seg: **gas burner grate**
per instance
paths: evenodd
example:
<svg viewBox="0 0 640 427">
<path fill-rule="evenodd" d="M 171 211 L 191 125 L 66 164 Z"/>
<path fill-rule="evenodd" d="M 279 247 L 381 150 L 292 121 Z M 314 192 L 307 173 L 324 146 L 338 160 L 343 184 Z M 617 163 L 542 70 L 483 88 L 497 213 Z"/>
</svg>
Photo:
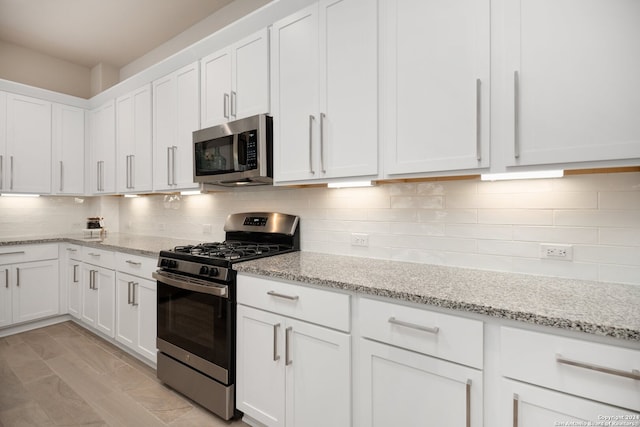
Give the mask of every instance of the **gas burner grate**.
<svg viewBox="0 0 640 427">
<path fill-rule="evenodd" d="M 254 257 L 269 254 L 273 254 L 287 250 L 284 246 L 276 244 L 251 243 L 234 241 L 227 241 L 223 242 L 202 243 L 197 245 L 177 246 L 174 248 L 174 252 L 187 254 L 204 257 L 231 260 L 236 260 Z"/>
</svg>

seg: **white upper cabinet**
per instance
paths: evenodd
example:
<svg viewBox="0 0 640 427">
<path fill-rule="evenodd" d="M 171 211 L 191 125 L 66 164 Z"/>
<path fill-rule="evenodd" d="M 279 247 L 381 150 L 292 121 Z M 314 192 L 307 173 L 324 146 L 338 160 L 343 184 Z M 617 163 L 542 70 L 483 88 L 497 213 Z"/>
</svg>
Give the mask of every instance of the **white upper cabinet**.
<svg viewBox="0 0 640 427">
<path fill-rule="evenodd" d="M 382 70 L 384 94 L 383 101 L 383 117 L 385 141 L 385 175 L 411 174 L 483 168 L 489 166 L 490 123 L 490 0 L 459 0 L 451 1 L 429 0 L 420 1 L 406 0 L 389 0 L 384 2 L 383 21 L 381 36 L 384 52 Z"/>
<path fill-rule="evenodd" d="M 84 194 L 85 148 L 85 109 L 59 104 L 53 104 L 53 193 L 58 194 Z"/>
<path fill-rule="evenodd" d="M 331 0 L 317 3 L 275 23 L 272 28 L 272 108 L 274 119 L 274 181 L 281 183 L 313 180 L 325 182 L 329 179 L 369 176 L 374 177 L 378 174 L 378 48 L 377 42 L 378 14 L 377 2 L 368 0 Z"/>
<path fill-rule="evenodd" d="M 507 166 L 565 164 L 579 162 L 606 161 L 623 160 L 640 159 L 640 32 L 640 3 L 636 0 L 520 0 L 504 2 L 504 33 L 496 52 L 505 56 L 495 61 L 501 72 L 502 93 L 498 94 L 503 116 L 505 162 Z"/>
<path fill-rule="evenodd" d="M 171 74 L 153 82 L 153 191 L 173 191 L 198 187 L 193 180 L 193 159 L 192 136 L 193 131 L 200 129 L 200 104 L 199 63 L 195 62 Z"/>
<path fill-rule="evenodd" d="M 113 193 L 117 190 L 115 186 L 116 156 L 115 133 L 115 102 L 112 100 L 90 112 L 90 147 L 91 157 L 89 171 L 90 188 L 89 192 L 93 194 Z"/>
<path fill-rule="evenodd" d="M 47 194 L 51 193 L 52 126 L 52 106 L 50 102 L 15 94 L 6 94 L 6 150 L 0 158 L 1 175 L 0 184 L 0 190 L 4 192 Z"/>
<path fill-rule="evenodd" d="M 268 30 L 266 29 L 243 39 L 229 47 L 206 57 L 201 60 L 202 80 L 201 113 L 201 124 L 203 128 L 212 126 L 257 114 L 268 113 L 269 109 L 269 55 Z"/>
<path fill-rule="evenodd" d="M 151 85 L 148 84 L 116 100 L 116 118 L 117 168 L 116 181 L 118 193 L 143 192 L 148 192 L 152 190 L 152 118 Z"/>
</svg>

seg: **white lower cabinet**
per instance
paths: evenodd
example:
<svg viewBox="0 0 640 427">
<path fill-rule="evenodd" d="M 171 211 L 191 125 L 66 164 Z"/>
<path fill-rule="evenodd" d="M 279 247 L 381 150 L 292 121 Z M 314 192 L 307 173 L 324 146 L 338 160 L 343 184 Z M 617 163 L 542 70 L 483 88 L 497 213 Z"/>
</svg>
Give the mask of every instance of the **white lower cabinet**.
<svg viewBox="0 0 640 427">
<path fill-rule="evenodd" d="M 81 319 L 90 326 L 112 338 L 115 336 L 115 274 L 114 270 L 92 264 L 83 263 L 82 270 L 82 312 Z"/>
<path fill-rule="evenodd" d="M 155 363 L 156 359 L 156 347 L 155 343 L 156 335 L 156 283 L 150 280 L 134 276 L 118 271 L 116 275 L 116 340 Z"/>
<path fill-rule="evenodd" d="M 360 410 L 356 426 L 461 426 L 483 426 L 483 401 L 482 397 L 483 383 L 482 371 L 459 365 L 400 348 L 364 339 L 360 339 L 360 355 L 357 365 L 361 372 L 361 382 L 358 388 Z"/>
<path fill-rule="evenodd" d="M 81 269 L 82 265 L 81 256 L 81 247 L 74 245 L 68 245 L 62 249 L 64 249 L 65 263 L 65 271 L 61 277 L 66 282 L 67 300 L 67 310 L 70 315 L 77 319 L 81 319 L 82 293 L 82 287 L 81 283 L 82 273 Z"/>
<path fill-rule="evenodd" d="M 0 248 L 0 296 L 0 327 L 31 321 L 51 316 L 57 315 L 59 310 L 58 250 L 57 245 L 11 246 Z"/>
<path fill-rule="evenodd" d="M 334 297 L 333 304 L 327 307 L 326 315 L 329 320 L 333 309 L 349 314 L 349 295 L 341 294 L 260 279 L 238 276 L 237 353 L 236 407 L 253 420 L 268 426 L 351 426 L 351 337 L 349 333 L 335 330 L 283 315 L 292 313 L 305 319 L 307 306 L 312 319 L 319 312 L 316 297 L 320 300 Z M 267 295 L 261 310 L 243 305 L 242 301 L 254 303 L 262 298 L 242 298 L 250 293 Z M 270 309 L 277 312 L 266 311 L 267 305 L 271 305 Z"/>
</svg>

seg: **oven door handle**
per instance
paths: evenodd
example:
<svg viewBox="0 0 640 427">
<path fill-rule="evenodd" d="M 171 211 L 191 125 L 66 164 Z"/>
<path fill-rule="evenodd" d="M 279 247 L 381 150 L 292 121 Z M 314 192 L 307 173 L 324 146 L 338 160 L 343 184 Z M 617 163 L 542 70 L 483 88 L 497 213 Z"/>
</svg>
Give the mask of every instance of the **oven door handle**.
<svg viewBox="0 0 640 427">
<path fill-rule="evenodd" d="M 225 298 L 228 298 L 228 286 L 213 284 L 209 285 L 202 285 L 185 280 L 176 279 L 161 272 L 153 272 L 152 277 L 159 281 L 168 285 L 183 289 L 201 293 L 204 293 Z"/>
</svg>

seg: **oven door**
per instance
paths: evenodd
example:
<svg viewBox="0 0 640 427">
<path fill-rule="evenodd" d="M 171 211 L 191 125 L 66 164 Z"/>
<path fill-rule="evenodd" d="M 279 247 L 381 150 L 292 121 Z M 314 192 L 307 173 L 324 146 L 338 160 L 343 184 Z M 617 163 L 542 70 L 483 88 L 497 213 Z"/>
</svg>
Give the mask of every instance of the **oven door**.
<svg viewBox="0 0 640 427">
<path fill-rule="evenodd" d="M 160 351 L 224 384 L 232 384 L 234 338 L 233 321 L 235 317 L 234 304 L 229 300 L 226 286 L 214 284 L 208 285 L 198 284 L 196 280 L 178 275 L 157 272 L 152 275 L 157 279 L 157 346 Z"/>
</svg>

